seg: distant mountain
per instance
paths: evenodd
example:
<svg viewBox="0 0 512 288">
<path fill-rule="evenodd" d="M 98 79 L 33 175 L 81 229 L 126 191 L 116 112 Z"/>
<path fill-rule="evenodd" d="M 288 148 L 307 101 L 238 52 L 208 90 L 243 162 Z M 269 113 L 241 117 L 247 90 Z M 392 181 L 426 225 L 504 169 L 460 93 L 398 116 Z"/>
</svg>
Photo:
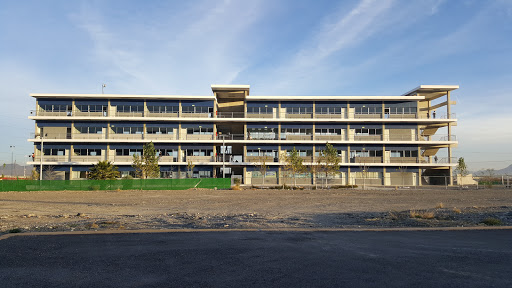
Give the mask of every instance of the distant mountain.
<svg viewBox="0 0 512 288">
<path fill-rule="evenodd" d="M 30 176 L 33 166 L 23 166 L 16 164 L 15 163 L 13 167 L 12 164 L 5 164 L 5 167 L 1 166 L 0 167 L 0 174 L 5 176 L 8 177 L 12 175 L 13 176 L 23 176 L 24 174 L 24 169 L 25 171 L 25 175 Z"/>
<path fill-rule="evenodd" d="M 494 170 L 494 175 L 512 175 L 512 165 L 510 165 L 507 167 L 502 169 L 496 170 Z M 475 176 L 481 176 L 488 175 L 488 172 L 485 170 L 480 170 L 472 173 Z"/>
</svg>

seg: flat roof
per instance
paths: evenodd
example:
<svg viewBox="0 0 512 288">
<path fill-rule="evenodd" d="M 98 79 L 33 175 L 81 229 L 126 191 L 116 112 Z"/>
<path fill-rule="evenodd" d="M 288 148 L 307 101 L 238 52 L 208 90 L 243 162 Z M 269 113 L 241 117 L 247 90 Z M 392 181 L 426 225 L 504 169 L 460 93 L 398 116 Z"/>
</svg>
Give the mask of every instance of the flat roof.
<svg viewBox="0 0 512 288">
<path fill-rule="evenodd" d="M 249 91 L 250 89 L 250 85 L 232 85 L 216 84 L 212 84 L 211 87 L 212 91 L 241 91 L 241 90 L 245 91 Z"/>
<path fill-rule="evenodd" d="M 426 98 L 423 96 L 247 96 L 246 99 L 248 101 L 259 101 L 263 100 L 270 101 L 324 101 L 345 101 L 349 100 L 356 101 L 370 100 L 375 101 L 381 100 L 390 101 L 402 101 L 419 100 L 423 100 Z"/>
<path fill-rule="evenodd" d="M 449 91 L 455 90 L 459 88 L 459 85 L 421 85 L 403 94 L 405 96 L 412 96 L 418 94 L 426 96 L 425 94 L 429 94 L 436 93 L 436 94 L 441 93 L 445 93 Z"/>
<path fill-rule="evenodd" d="M 187 100 L 215 100 L 215 96 L 211 95 L 207 96 L 203 96 L 197 95 L 198 96 L 188 95 L 136 95 L 114 94 L 61 94 L 39 93 L 31 93 L 30 96 L 36 98 L 60 98 L 64 99 L 71 98 L 78 99 L 82 98 L 87 99 L 147 99 L 170 100 L 182 99 Z"/>
</svg>

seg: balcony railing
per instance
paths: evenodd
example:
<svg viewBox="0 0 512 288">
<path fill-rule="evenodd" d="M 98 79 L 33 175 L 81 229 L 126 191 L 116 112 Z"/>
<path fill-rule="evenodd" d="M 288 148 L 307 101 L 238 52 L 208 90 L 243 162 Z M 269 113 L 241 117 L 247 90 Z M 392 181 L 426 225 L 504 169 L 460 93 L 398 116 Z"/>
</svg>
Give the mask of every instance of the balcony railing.
<svg viewBox="0 0 512 288">
<path fill-rule="evenodd" d="M 186 134 L 182 140 L 248 140 L 261 141 L 268 140 L 303 141 L 351 141 L 360 142 L 375 141 L 439 141 L 443 142 L 448 141 L 457 141 L 456 135 L 436 135 L 430 136 L 430 140 L 428 140 L 428 136 L 408 135 L 351 135 L 328 135 L 324 134 L 304 135 L 289 134 L 285 135 L 281 134 L 281 139 L 278 134 L 262 133 L 248 133 L 247 135 L 241 134 L 222 134 L 216 136 L 212 134 Z M 84 140 L 105 140 L 109 139 L 128 140 L 177 140 L 181 138 L 176 134 L 147 134 L 142 133 L 132 134 L 125 134 L 109 133 L 105 134 L 93 133 L 47 133 L 44 140 L 67 140 L 71 139 Z M 30 133 L 31 139 L 41 139 L 38 134 Z"/>
</svg>

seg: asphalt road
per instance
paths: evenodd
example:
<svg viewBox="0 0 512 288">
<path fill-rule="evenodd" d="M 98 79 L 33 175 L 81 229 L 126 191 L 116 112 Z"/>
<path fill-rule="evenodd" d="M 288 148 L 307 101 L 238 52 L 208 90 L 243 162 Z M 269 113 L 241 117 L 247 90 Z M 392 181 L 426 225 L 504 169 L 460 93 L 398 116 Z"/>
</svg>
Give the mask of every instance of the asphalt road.
<svg viewBox="0 0 512 288">
<path fill-rule="evenodd" d="M 512 287 L 512 230 L 470 231 L 321 232 L 209 232 L 42 236 L 18 236 L 0 240 L 0 287 L 279 287 Z"/>
</svg>

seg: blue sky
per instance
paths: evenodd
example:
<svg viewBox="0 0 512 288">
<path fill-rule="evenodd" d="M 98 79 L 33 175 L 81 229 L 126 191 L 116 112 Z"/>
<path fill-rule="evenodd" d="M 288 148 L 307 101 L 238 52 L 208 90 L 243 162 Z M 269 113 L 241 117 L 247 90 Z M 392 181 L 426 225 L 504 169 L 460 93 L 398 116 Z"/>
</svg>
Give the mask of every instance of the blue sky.
<svg viewBox="0 0 512 288">
<path fill-rule="evenodd" d="M 454 110 L 460 123 L 454 130 L 460 145 L 453 154 L 464 157 L 471 170 L 486 168 L 502 168 L 512 164 L 512 108 L 512 1 L 386 1 L 299 1 L 254 0 L 248 1 L 16 1 L 1 0 L 0 5 L 0 127 L 4 136 L 0 140 L 0 162 L 9 164 L 11 157 L 10 145 L 16 146 L 14 152 L 18 163 L 34 151 L 27 139 L 34 130 L 34 122 L 27 119 L 29 111 L 35 108 L 35 102 L 28 93 L 101 93 L 101 83 L 107 83 L 106 93 L 139 94 L 173 94 L 210 95 L 210 84 L 250 84 L 252 95 L 399 95 L 421 84 L 454 84 L 462 87 L 452 94 L 457 103 Z"/>
</svg>

